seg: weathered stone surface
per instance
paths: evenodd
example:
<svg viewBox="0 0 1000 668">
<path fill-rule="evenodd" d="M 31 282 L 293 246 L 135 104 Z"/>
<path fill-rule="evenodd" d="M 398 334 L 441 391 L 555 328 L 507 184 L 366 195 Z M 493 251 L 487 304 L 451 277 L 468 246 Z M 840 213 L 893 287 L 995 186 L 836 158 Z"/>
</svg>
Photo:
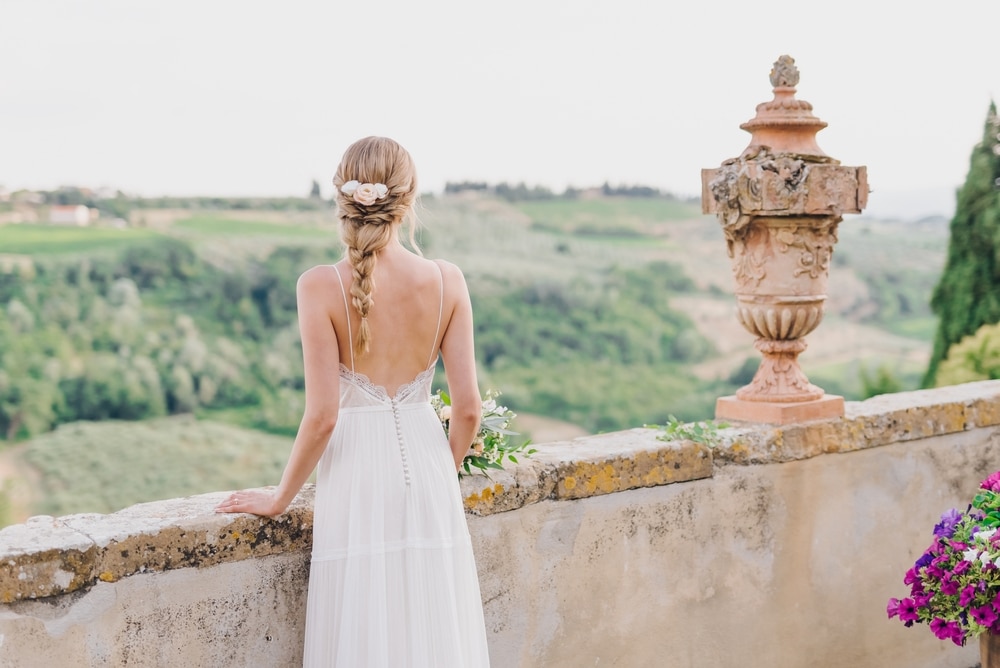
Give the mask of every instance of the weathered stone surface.
<svg viewBox="0 0 1000 668">
<path fill-rule="evenodd" d="M 862 402 L 846 402 L 846 417 L 779 426 L 762 424 L 733 422 L 731 428 L 719 431 L 724 444 L 715 452 L 718 460 L 744 464 L 789 461 L 808 458 L 826 453 L 847 452 L 959 432 L 974 428 L 1000 426 L 1000 381 L 982 381 L 963 385 L 877 396 Z"/>
<path fill-rule="evenodd" d="M 643 487 L 648 487 L 708 477 L 712 476 L 712 455 L 707 445 L 686 441 L 665 442 L 657 439 L 659 430 L 639 428 L 610 434 L 582 438 L 538 454 L 538 460 L 551 465 L 555 471 L 555 498 L 576 499 Z"/>
<path fill-rule="evenodd" d="M 906 591 L 901 577 L 930 539 L 931 528 L 943 511 L 968 501 L 982 477 L 1000 468 L 1000 381 L 902 394 L 849 404 L 847 417 L 788 426 L 738 425 L 720 430 L 723 444 L 713 451 L 700 444 L 656 441 L 657 431 L 637 429 L 542 446 L 535 456 L 488 479 L 477 476 L 462 481 L 479 573 L 493 665 L 532 668 L 602 664 L 652 666 L 674 656 L 680 665 L 797 668 L 834 655 L 853 668 L 902 668 L 973 665 L 974 654 L 898 624 L 876 626 L 857 610 L 882 610 L 887 599 Z M 34 589 L 0 608 L 0 666 L 208 666 L 295 665 L 300 656 L 309 556 L 305 536 L 296 537 L 286 525 L 308 519 L 312 491 L 308 489 L 271 533 L 260 532 L 266 521 L 242 515 L 217 516 L 211 511 L 223 493 L 142 505 L 111 516 L 78 515 L 57 520 L 42 518 L 0 531 L 0 555 L 7 557 L 4 585 L 11 581 L 10 564 L 50 563 L 67 572 L 62 552 L 80 557 L 81 584 L 54 583 L 72 595 L 44 596 L 45 573 L 34 575 Z M 148 558 L 158 571 L 121 554 L 125 545 Z M 723 465 L 740 459 L 761 462 L 755 466 Z M 669 485 L 671 470 L 688 481 Z M 760 633 L 761 628 L 784 628 L 781 634 Z"/>
<path fill-rule="evenodd" d="M 207 566 L 225 562 L 311 548 L 313 487 L 307 486 L 283 516 L 269 520 L 246 514 L 230 515 L 214 513 L 214 507 L 227 494 L 222 492 L 136 505 L 113 514 L 78 514 L 60 518 L 38 517 L 0 531 L 0 599 L 4 602 L 69 593 L 99 581 L 112 582 L 137 573 Z"/>
<path fill-rule="evenodd" d="M 74 529 L 62 520 L 46 516 L 35 516 L 23 524 L 10 526 L 0 530 L 0 602 L 7 603 L 24 599 L 31 599 L 61 594 L 91 583 L 97 550 L 92 540 Z"/>
<path fill-rule="evenodd" d="M 538 445 L 537 452 L 518 466 L 485 475 L 466 476 L 462 481 L 462 492 L 466 510 L 473 515 L 487 515 L 511 510 L 549 498 L 583 498 L 631 489 L 667 484 L 712 476 L 712 457 L 708 446 L 688 441 L 665 442 L 657 439 L 658 430 L 639 428 L 629 430 Z"/>
</svg>

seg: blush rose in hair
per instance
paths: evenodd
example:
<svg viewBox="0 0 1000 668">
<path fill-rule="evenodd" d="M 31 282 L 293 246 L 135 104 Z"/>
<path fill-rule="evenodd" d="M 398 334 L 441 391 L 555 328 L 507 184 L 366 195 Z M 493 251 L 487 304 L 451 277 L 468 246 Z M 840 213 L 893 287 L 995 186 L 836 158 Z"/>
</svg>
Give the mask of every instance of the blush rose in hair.
<svg viewBox="0 0 1000 668">
<path fill-rule="evenodd" d="M 377 200 L 386 196 L 388 189 L 384 184 L 378 184 L 365 183 L 359 185 L 354 191 L 352 196 L 354 201 L 362 205 L 367 206 L 374 204 Z"/>
</svg>

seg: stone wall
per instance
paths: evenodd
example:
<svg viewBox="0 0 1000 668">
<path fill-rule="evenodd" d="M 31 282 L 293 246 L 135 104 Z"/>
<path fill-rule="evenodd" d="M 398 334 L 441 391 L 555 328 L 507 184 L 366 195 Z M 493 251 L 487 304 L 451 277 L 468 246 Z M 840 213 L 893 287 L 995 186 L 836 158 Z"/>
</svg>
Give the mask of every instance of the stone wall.
<svg viewBox="0 0 1000 668">
<path fill-rule="evenodd" d="M 544 445 L 529 461 L 492 477 L 464 479 L 463 490 L 478 562 L 494 668 L 701 666 L 901 668 L 970 667 L 977 663 L 977 649 L 938 642 L 925 627 L 907 629 L 884 615 L 887 598 L 905 594 L 901 576 L 930 541 L 931 528 L 943 511 L 967 504 L 980 480 L 1000 466 L 1000 382 L 988 382 L 890 395 L 848 405 L 847 417 L 779 427 L 743 424 L 724 430 L 721 446 L 657 441 L 655 431 L 639 429 Z M 300 661 L 311 524 L 311 491 L 306 489 L 287 514 L 275 521 L 212 513 L 222 493 L 144 504 L 110 515 L 39 517 L 0 532 L 0 666 L 295 666 Z"/>
</svg>

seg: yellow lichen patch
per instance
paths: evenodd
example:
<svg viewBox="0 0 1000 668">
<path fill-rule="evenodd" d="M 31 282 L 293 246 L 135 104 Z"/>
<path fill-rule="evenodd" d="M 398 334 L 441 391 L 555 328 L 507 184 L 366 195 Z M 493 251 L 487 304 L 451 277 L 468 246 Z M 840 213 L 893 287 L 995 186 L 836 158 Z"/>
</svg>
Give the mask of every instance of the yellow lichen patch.
<svg viewBox="0 0 1000 668">
<path fill-rule="evenodd" d="M 642 480 L 645 486 L 652 486 L 664 484 L 668 481 L 668 477 L 665 475 L 664 466 L 654 466 L 643 476 Z"/>
<path fill-rule="evenodd" d="M 504 492 L 504 488 L 501 484 L 496 484 L 492 487 L 487 487 L 477 493 L 473 493 L 464 498 L 464 505 L 467 510 L 474 510 L 484 505 L 488 506 L 492 506 L 495 498 Z"/>
<path fill-rule="evenodd" d="M 112 573 L 108 571 L 101 572 L 98 577 L 101 581 L 110 583 L 116 581 L 116 579 Z"/>
<path fill-rule="evenodd" d="M 4 603 L 10 603 L 14 601 L 14 597 L 12 595 L 10 591 L 4 591 L 0 600 Z"/>
<path fill-rule="evenodd" d="M 598 490 L 605 493 L 615 491 L 619 485 L 618 477 L 615 468 L 609 462 L 602 467 L 597 467 L 590 464 L 580 464 L 577 468 L 576 472 L 578 476 L 586 478 L 585 487 L 588 493 L 592 493 Z"/>
<path fill-rule="evenodd" d="M 571 476 L 566 476 L 563 481 L 563 485 L 566 490 L 573 490 L 576 486 L 576 481 L 575 477 Z"/>
<path fill-rule="evenodd" d="M 233 531 L 231 534 L 231 538 L 235 540 L 239 540 L 241 537 L 241 533 L 237 531 Z"/>
</svg>

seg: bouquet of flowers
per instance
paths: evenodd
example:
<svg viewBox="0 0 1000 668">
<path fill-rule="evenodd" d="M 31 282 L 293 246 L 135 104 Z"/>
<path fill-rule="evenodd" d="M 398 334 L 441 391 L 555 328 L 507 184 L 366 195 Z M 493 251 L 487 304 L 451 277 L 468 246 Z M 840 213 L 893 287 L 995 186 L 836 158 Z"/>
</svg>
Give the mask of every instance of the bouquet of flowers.
<svg viewBox="0 0 1000 668">
<path fill-rule="evenodd" d="M 531 441 L 525 441 L 517 445 L 511 445 L 510 436 L 517 436 L 517 432 L 511 431 L 508 426 L 517 415 L 506 407 L 497 404 L 496 399 L 500 393 L 493 390 L 487 390 L 482 406 L 482 416 L 479 431 L 463 461 L 462 470 L 468 475 L 473 467 L 486 473 L 487 469 L 502 469 L 505 459 L 517 464 L 516 452 L 527 456 L 535 453 L 535 449 L 527 449 Z M 451 414 L 451 401 L 447 393 L 439 389 L 431 398 L 431 402 L 447 435 L 449 427 Z"/>
<path fill-rule="evenodd" d="M 902 599 L 890 598 L 887 608 L 889 618 L 897 617 L 909 628 L 914 622 L 926 623 L 938 638 L 951 640 L 958 646 L 987 632 L 1000 635 L 1000 501 L 1000 470 L 982 481 L 979 492 L 964 513 L 954 509 L 945 513 L 934 529 L 933 542 L 905 575 L 903 583 L 910 586 L 910 596 Z"/>
</svg>

